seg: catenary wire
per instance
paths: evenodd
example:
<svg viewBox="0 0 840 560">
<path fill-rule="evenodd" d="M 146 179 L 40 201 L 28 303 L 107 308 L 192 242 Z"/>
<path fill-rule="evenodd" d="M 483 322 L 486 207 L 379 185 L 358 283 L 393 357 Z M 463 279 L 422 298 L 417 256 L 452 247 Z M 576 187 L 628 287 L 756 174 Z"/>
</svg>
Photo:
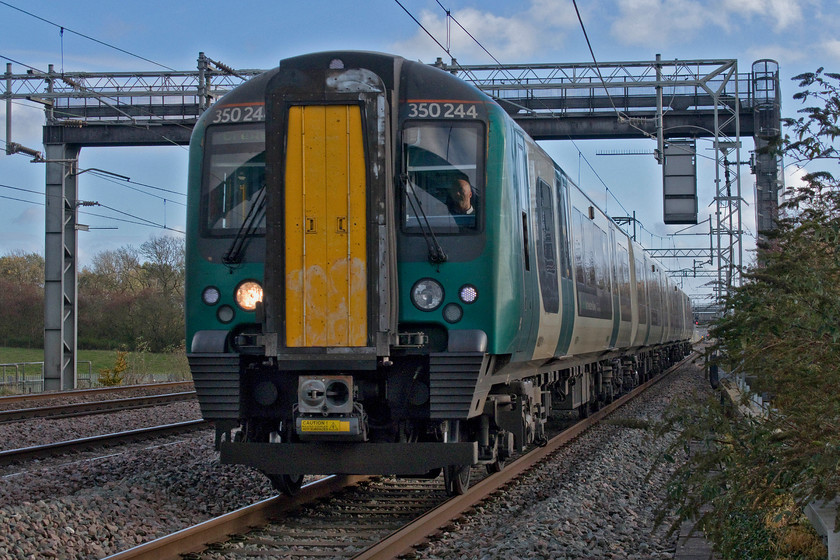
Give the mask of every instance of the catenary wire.
<svg viewBox="0 0 840 560">
<path fill-rule="evenodd" d="M 613 108 L 620 119 L 627 120 L 618 110 L 610 94 L 606 83 L 602 76 L 590 42 L 581 17 L 575 2 L 575 7 L 582 30 L 603 86 Z M 580 150 L 576 143 L 572 140 L 580 155 L 610 195 L 629 216 L 629 212 Z M 443 9 L 447 17 L 452 19 L 465 33 L 501 67 L 502 63 L 494 56 L 462 25 L 452 16 L 450 11 L 443 6 L 440 1 L 436 0 L 437 4 Z M 450 49 L 442 45 L 431 33 L 399 0 L 394 0 L 439 47 L 451 57 Z M 651 238 L 655 237 L 661 240 L 669 239 L 659 235 L 646 228 L 642 223 L 637 220 L 641 229 L 649 234 Z M 650 138 L 655 138 L 649 133 L 631 123 L 627 123 Z M 510 72 L 506 73 L 513 79 L 518 81 Z"/>
<path fill-rule="evenodd" d="M 177 232 L 183 234 L 184 232 L 144 218 L 130 214 L 109 206 L 97 202 L 96 205 L 118 213 L 142 221 L 140 222 L 130 221 L 115 217 L 85 212 L 80 210 L 79 213 L 128 223 L 137 223 L 144 225 L 156 227 Z M 35 194 L 44 197 L 62 198 L 60 195 L 48 195 L 44 192 L 4 184 L 0 184 L 0 188 L 5 188 L 13 190 Z M 0 195 L 0 198 L 44 206 L 45 202 L 33 201 L 12 197 Z"/>
<path fill-rule="evenodd" d="M 171 71 L 177 71 L 170 67 L 108 43 L 56 23 L 4 1 L 0 0 L 1 4 L 30 16 L 58 28 L 62 31 L 66 31 L 128 55 L 142 60 Z"/>
</svg>

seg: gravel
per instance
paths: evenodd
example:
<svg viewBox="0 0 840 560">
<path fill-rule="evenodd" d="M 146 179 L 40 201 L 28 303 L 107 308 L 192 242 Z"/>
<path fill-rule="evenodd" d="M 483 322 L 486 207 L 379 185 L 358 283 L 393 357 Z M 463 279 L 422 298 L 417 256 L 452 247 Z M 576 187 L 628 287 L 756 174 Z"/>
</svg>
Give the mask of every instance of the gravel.
<svg viewBox="0 0 840 560">
<path fill-rule="evenodd" d="M 120 447 L 105 457 L 95 453 L 0 468 L 0 559 L 29 558 L 94 559 L 109 555 L 274 495 L 264 476 L 244 467 L 218 464 L 212 429 L 155 442 Z M 629 420 L 591 429 L 500 496 L 479 506 L 451 530 L 416 554 L 421 558 L 459 559 L 464 558 L 604 558 L 661 559 L 673 557 L 677 537 L 666 537 L 664 528 L 653 529 L 655 510 L 661 502 L 669 467 L 645 480 L 665 441 L 651 441 L 648 432 Z M 61 420 L 46 420 L 0 425 L 0 440 L 5 449 L 111 431 L 101 427 L 106 423 L 120 426 L 119 430 L 198 418 L 196 403 L 177 403 L 158 408 Z M 632 404 L 620 411 L 624 418 L 647 420 L 658 418 L 673 394 L 689 395 L 697 387 L 707 387 L 699 366 L 685 366 L 680 373 L 657 385 L 652 397 Z"/>
<path fill-rule="evenodd" d="M 0 425 L 0 433 L 3 437 L 0 441 L 0 450 L 13 449 L 98 435 L 193 420 L 202 418 L 197 401 L 185 401 L 154 407 L 118 412 L 114 412 L 61 419 L 40 419 L 9 423 Z"/>
<path fill-rule="evenodd" d="M 416 558 L 431 559 L 629 559 L 673 559 L 678 535 L 667 536 L 668 521 L 655 528 L 656 511 L 663 501 L 665 484 L 675 465 L 662 463 L 652 476 L 651 470 L 671 438 L 654 440 L 646 429 L 638 427 L 659 419 L 674 395 L 689 396 L 695 391 L 709 391 L 702 368 L 688 363 L 678 373 L 659 383 L 647 396 L 633 402 L 621 409 L 616 420 L 597 426 L 583 434 L 570 446 L 564 448 L 522 480 L 508 487 L 504 494 L 477 507 L 473 513 L 462 518 L 455 530 L 445 533 L 416 554 Z"/>
<path fill-rule="evenodd" d="M 113 453 L 94 452 L 0 468 L 0 544 L 0 559 L 30 558 L 91 559 L 102 558 L 274 495 L 267 481 L 262 475 L 244 467 L 220 465 L 213 446 L 214 430 L 208 429 L 191 434 L 115 448 Z M 5 449 L 65 440 L 94 434 L 190 420 L 200 417 L 196 403 L 175 403 L 161 407 L 59 420 L 34 420 L 0 425 L 0 433 Z"/>
</svg>

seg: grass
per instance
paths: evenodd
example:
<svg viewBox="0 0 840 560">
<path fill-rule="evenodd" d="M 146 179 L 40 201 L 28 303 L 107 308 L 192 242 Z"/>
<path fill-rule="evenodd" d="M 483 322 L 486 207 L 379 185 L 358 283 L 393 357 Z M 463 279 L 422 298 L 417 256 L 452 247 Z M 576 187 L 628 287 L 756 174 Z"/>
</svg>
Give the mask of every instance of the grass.
<svg viewBox="0 0 840 560">
<path fill-rule="evenodd" d="M 180 380 L 190 379 L 189 369 L 184 351 L 168 353 L 136 352 L 129 352 L 127 359 L 129 367 L 124 376 L 124 383 L 129 384 L 163 379 Z M 117 360 L 117 352 L 113 350 L 79 350 L 77 354 L 77 370 L 79 378 L 86 378 L 89 370 L 91 379 L 96 380 L 101 370 L 114 367 Z M 35 349 L 0 347 L 0 364 L 31 362 L 44 362 L 44 349 Z M 37 366 L 32 366 L 32 371 L 41 371 Z"/>
</svg>

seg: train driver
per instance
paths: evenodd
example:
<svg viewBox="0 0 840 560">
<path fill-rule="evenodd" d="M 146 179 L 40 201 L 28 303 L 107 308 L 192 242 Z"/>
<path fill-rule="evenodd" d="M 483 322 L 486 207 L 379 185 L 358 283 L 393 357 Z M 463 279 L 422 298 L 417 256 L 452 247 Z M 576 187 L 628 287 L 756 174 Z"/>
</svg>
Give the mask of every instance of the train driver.
<svg viewBox="0 0 840 560">
<path fill-rule="evenodd" d="M 475 215 L 475 203 L 473 190 L 468 180 L 464 177 L 458 177 L 452 184 L 449 189 L 447 206 L 451 214 L 456 215 Z"/>
</svg>

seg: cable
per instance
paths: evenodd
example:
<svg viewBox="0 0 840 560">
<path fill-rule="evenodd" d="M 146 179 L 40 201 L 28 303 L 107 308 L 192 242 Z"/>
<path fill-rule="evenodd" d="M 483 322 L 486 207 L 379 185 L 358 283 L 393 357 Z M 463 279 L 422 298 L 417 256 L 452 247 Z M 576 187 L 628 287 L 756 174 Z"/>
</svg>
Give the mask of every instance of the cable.
<svg viewBox="0 0 840 560">
<path fill-rule="evenodd" d="M 449 49 L 443 46 L 423 25 L 399 0 L 394 0 L 417 24 L 442 50 L 451 56 Z"/>
<path fill-rule="evenodd" d="M 577 5 L 576 0 L 573 0 L 573 4 L 586 42 L 597 72 L 610 102 L 617 115 L 621 116 L 607 88 L 606 83 L 602 75 L 590 41 L 587 33 L 579 10 Z"/>
<path fill-rule="evenodd" d="M 447 18 L 452 20 L 489 56 L 500 66 L 502 66 L 501 62 L 493 55 L 462 25 L 455 18 L 448 9 L 447 9 L 441 4 L 440 0 L 436 0 L 438 5 L 446 12 Z M 515 80 L 517 79 L 508 72 L 508 75 Z"/>
<path fill-rule="evenodd" d="M 624 123 L 637 130 L 645 136 L 651 139 L 657 140 L 657 137 L 632 123 L 630 119 L 619 111 L 609 91 L 607 84 L 602 75 L 590 41 L 587 33 L 579 10 L 577 5 L 576 0 L 572 1 L 586 42 L 592 58 L 596 71 L 608 98 L 620 122 Z"/>
<path fill-rule="evenodd" d="M 10 200 L 17 201 L 44 206 L 45 204 L 46 203 L 35 201 L 31 201 L 23 199 L 12 197 L 1 195 L 0 194 L 0 198 Z"/>
<path fill-rule="evenodd" d="M 186 207 L 186 204 L 176 201 L 151 193 L 145 191 L 123 183 L 117 179 L 100 172 L 94 171 L 90 171 L 91 174 L 101 179 L 135 191 L 145 195 L 153 197 L 163 201 L 165 205 L 167 201 L 181 206 Z M 182 196 L 186 196 L 186 194 L 180 193 L 166 189 L 149 185 L 134 182 L 129 179 L 127 182 L 175 194 Z"/>
<path fill-rule="evenodd" d="M 79 211 L 79 214 L 90 215 L 128 223 L 144 225 L 152 227 L 156 227 L 181 233 L 185 233 L 183 231 L 168 227 L 164 224 L 159 224 L 151 220 L 130 214 L 100 203 L 96 203 L 96 205 L 118 213 L 141 221 L 139 222 L 131 221 L 109 216 L 105 216 L 98 214 L 93 214 L 89 212 Z M 36 194 L 43 197 L 50 196 L 56 198 L 63 198 L 59 195 L 48 195 L 44 192 L 3 184 L 0 184 L 0 188 L 5 188 L 18 191 Z M 0 195 L 0 198 L 40 205 L 42 206 L 46 203 L 33 201 Z"/>
<path fill-rule="evenodd" d="M 123 185 L 112 178 L 104 174 L 94 171 L 90 172 L 100 178 L 118 185 L 123 186 L 135 191 L 164 201 L 164 205 L 169 202 L 185 207 L 186 205 L 183 203 L 162 197 L 127 185 Z M 41 192 L 37 191 L 4 184 L 0 184 L 0 188 L 4 188 L 37 194 L 43 196 L 47 196 L 45 192 Z M 186 195 L 158 187 L 147 185 L 140 183 L 134 183 L 141 185 L 184 196 Z M 49 195 L 53 197 L 57 195 Z"/>
<path fill-rule="evenodd" d="M 83 211 L 80 211 L 79 214 L 89 216 L 97 217 L 116 221 L 116 222 L 140 225 L 148 227 L 154 227 L 175 232 L 177 233 L 186 234 L 183 231 L 152 222 L 144 221 L 138 221 L 130 220 Z"/>
<path fill-rule="evenodd" d="M 131 56 L 145 61 L 171 71 L 176 71 L 175 69 L 136 54 L 121 48 L 76 31 L 51 21 L 27 11 L 12 5 L 7 2 L 0 0 L 1 4 L 35 18 L 39 20 L 59 28 L 63 39 L 63 33 L 65 30 L 92 41 Z M 62 47 L 63 50 L 63 42 Z"/>
<path fill-rule="evenodd" d="M 627 120 L 618 110 L 610 94 L 605 81 L 602 76 L 590 42 L 575 1 L 575 9 L 594 63 L 600 79 L 612 106 L 620 120 L 625 121 Z M 465 28 L 452 16 L 450 11 L 441 4 L 440 0 L 435 0 L 444 11 L 447 17 L 451 19 L 485 52 L 507 73 L 509 77 L 519 83 L 517 78 L 503 68 L 501 62 L 494 56 Z M 570 138 L 577 149 L 580 155 L 607 191 L 625 212 L 629 215 L 629 212 L 582 153 L 575 142 Z M 443 46 L 417 19 L 399 0 L 394 0 L 439 47 L 451 57 L 450 49 Z M 642 223 L 638 222 L 641 229 L 648 232 L 651 236 L 651 240 L 655 236 L 661 239 L 666 239 L 648 230 Z M 629 125 L 651 138 L 656 138 L 639 127 L 628 122 Z M 456 62 L 455 63 L 462 71 L 466 70 Z"/>
<path fill-rule="evenodd" d="M 0 188 L 8 188 L 8 189 L 37 194 L 41 196 L 46 196 L 46 193 L 24 188 L 16 187 L 10 185 L 0 184 Z"/>
<path fill-rule="evenodd" d="M 0 58 L 4 59 L 13 63 L 26 67 L 30 69 L 38 72 L 42 72 L 42 71 L 34 67 L 24 63 L 0 54 Z"/>
</svg>

